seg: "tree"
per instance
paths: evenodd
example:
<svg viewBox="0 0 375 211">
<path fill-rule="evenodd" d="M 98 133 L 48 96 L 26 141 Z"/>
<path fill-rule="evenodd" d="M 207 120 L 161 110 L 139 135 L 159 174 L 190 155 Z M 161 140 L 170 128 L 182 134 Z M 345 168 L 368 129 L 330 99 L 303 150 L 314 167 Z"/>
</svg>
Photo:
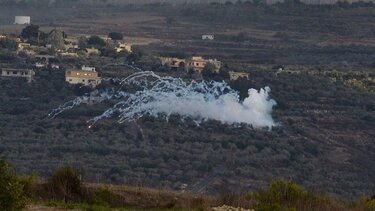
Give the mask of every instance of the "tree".
<svg viewBox="0 0 375 211">
<path fill-rule="evenodd" d="M 65 202 L 67 202 L 81 196 L 82 194 L 82 185 L 79 174 L 77 170 L 70 167 L 63 167 L 56 170 L 56 171 L 52 176 L 50 180 L 50 186 L 53 192 L 57 197 L 61 197 L 64 201 Z"/>
<path fill-rule="evenodd" d="M 88 39 L 88 44 L 93 46 L 104 47 L 106 44 L 104 40 L 98 36 L 94 36 L 96 35 L 92 36 Z"/>
<path fill-rule="evenodd" d="M 32 24 L 28 26 L 23 29 L 21 33 L 21 37 L 27 39 L 33 38 L 37 38 L 39 34 L 39 27 L 38 25 L 34 25 Z"/>
<path fill-rule="evenodd" d="M 205 66 L 201 73 L 204 79 L 211 79 L 216 75 L 215 68 L 216 70 L 216 65 L 214 63 L 208 62 Z"/>
<path fill-rule="evenodd" d="M 64 36 L 64 32 L 60 30 L 54 29 L 49 34 L 48 38 L 48 42 L 52 45 L 52 49 L 55 50 L 59 50 L 64 48 L 65 47 Z"/>
<path fill-rule="evenodd" d="M 0 159 L 0 210 L 12 211 L 21 210 L 23 209 L 26 204 L 26 197 L 23 190 L 23 187 L 14 171 L 12 170 L 7 162 L 2 159 Z"/>
<path fill-rule="evenodd" d="M 122 40 L 123 38 L 123 34 L 122 34 L 118 32 L 110 32 L 108 36 L 113 40 Z"/>
<path fill-rule="evenodd" d="M 80 38 L 79 36 L 78 42 L 78 46 L 80 49 L 84 49 L 87 48 L 88 43 L 88 39 L 86 37 L 82 36 Z"/>
<path fill-rule="evenodd" d="M 5 48 L 11 50 L 15 50 L 17 49 L 17 45 L 16 41 L 15 41 L 11 39 L 4 39 L 0 41 L 0 47 Z"/>
</svg>

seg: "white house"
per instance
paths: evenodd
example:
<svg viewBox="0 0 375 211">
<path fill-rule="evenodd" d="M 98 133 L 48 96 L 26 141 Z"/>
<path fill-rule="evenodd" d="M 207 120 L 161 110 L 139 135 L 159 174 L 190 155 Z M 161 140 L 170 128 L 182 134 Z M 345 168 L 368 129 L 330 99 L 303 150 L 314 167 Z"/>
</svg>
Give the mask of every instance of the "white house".
<svg viewBox="0 0 375 211">
<path fill-rule="evenodd" d="M 35 74 L 36 73 L 32 70 L 28 69 L 19 69 L 3 68 L 1 72 L 1 76 L 4 77 L 11 77 L 26 78 L 28 82 L 32 82 L 33 78 Z"/>
<path fill-rule="evenodd" d="M 90 86 L 95 87 L 101 83 L 101 78 L 94 68 L 93 67 L 89 67 L 83 66 L 81 70 L 70 70 L 65 72 L 65 81 L 71 84 L 82 84 L 86 86 Z"/>
<path fill-rule="evenodd" d="M 202 40 L 214 40 L 214 35 L 202 35 Z"/>
<path fill-rule="evenodd" d="M 15 19 L 14 24 L 25 25 L 27 25 L 31 23 L 31 19 L 30 16 L 15 16 Z"/>
</svg>

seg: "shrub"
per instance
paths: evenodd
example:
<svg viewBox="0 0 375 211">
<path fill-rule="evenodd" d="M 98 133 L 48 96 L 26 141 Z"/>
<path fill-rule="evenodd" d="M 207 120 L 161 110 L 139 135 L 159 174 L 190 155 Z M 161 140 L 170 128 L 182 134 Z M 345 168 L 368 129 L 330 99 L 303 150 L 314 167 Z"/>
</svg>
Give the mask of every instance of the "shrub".
<svg viewBox="0 0 375 211">
<path fill-rule="evenodd" d="M 93 199 L 94 204 L 104 206 L 113 206 L 116 202 L 117 195 L 108 187 L 104 186 L 106 187 L 101 187 L 97 190 L 95 191 Z"/>
<path fill-rule="evenodd" d="M 368 201 L 366 204 L 365 210 L 368 211 L 375 211 L 375 199 L 371 199 L 373 200 Z"/>
<path fill-rule="evenodd" d="M 270 189 L 262 190 L 254 194 L 255 199 L 258 201 L 257 209 L 262 210 L 311 210 L 315 209 L 322 210 L 329 210 L 329 206 L 334 206 L 330 198 L 324 196 L 320 196 L 311 193 L 305 190 L 298 185 L 290 181 L 276 180 L 271 183 Z"/>
<path fill-rule="evenodd" d="M 105 46 L 106 44 L 104 40 L 98 36 L 92 36 L 88 39 L 87 43 L 92 46 L 101 47 Z"/>
<path fill-rule="evenodd" d="M 20 210 L 25 207 L 26 203 L 26 198 L 24 193 L 22 184 L 19 181 L 16 174 L 15 173 L 10 167 L 8 163 L 2 159 L 0 161 L 0 210 L 12 211 L 15 210 Z"/>
<path fill-rule="evenodd" d="M 52 175 L 49 184 L 52 192 L 57 199 L 61 199 L 65 201 L 65 202 L 72 201 L 74 200 L 72 199 L 78 199 L 82 197 L 82 185 L 78 171 L 70 167 L 63 167 L 59 169 Z"/>
<path fill-rule="evenodd" d="M 123 34 L 122 34 L 118 32 L 110 32 L 108 36 L 113 40 L 122 40 L 123 38 Z"/>
</svg>

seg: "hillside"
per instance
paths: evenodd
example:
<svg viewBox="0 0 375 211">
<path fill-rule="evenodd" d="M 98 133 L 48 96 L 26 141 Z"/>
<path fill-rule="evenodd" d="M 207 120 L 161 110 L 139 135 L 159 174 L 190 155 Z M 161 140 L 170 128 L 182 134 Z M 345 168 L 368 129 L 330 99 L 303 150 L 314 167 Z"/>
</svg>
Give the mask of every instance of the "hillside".
<svg viewBox="0 0 375 211">
<path fill-rule="evenodd" d="M 21 175 L 35 172 L 42 178 L 50 176 L 56 167 L 68 165 L 79 169 L 84 180 L 89 182 L 119 184 L 171 189 L 177 191 L 184 189 L 193 194 L 206 193 L 215 195 L 230 191 L 237 192 L 253 190 L 264 187 L 271 181 L 277 178 L 291 179 L 307 188 L 322 190 L 340 199 L 350 199 L 373 194 L 375 187 L 375 127 L 374 64 L 375 49 L 374 32 L 375 7 L 371 5 L 340 5 L 321 7 L 301 5 L 285 5 L 265 6 L 239 3 L 235 5 L 212 5 L 202 8 L 196 6 L 176 7 L 168 5 L 137 7 L 68 9 L 63 7 L 55 10 L 24 7 L 16 11 L 6 7 L 0 7 L 1 29 L 11 34 L 23 29 L 8 25 L 17 12 L 34 14 L 33 18 L 47 33 L 53 28 L 62 28 L 69 36 L 92 35 L 106 35 L 113 30 L 124 32 L 125 40 L 140 39 L 151 42 L 146 45 L 136 45 L 134 54 L 116 56 L 108 55 L 70 59 L 61 59 L 61 71 L 46 69 L 36 71 L 36 81 L 30 84 L 20 80 L 0 79 L 0 155 L 7 158 Z M 86 87 L 67 85 L 63 73 L 74 66 L 91 65 L 96 67 L 103 77 L 125 77 L 134 72 L 126 66 L 108 67 L 114 63 L 133 63 L 144 70 L 153 70 L 156 74 L 180 77 L 187 81 L 196 79 L 184 71 L 171 71 L 162 66 L 156 57 L 162 55 L 187 57 L 197 55 L 222 60 L 224 70 L 244 71 L 250 74 L 248 79 L 228 82 L 231 87 L 239 92 L 242 100 L 246 97 L 249 88 L 261 89 L 267 86 L 271 88 L 271 96 L 277 103 L 272 115 L 279 125 L 271 129 L 255 129 L 248 125 L 230 125 L 211 120 L 198 125 L 192 121 L 182 121 L 179 116 L 173 116 L 168 120 L 146 116 L 136 121 L 119 124 L 116 118 L 104 119 L 89 129 L 86 121 L 100 114 L 114 103 L 108 102 L 96 105 L 83 105 L 62 114 L 53 119 L 48 118 L 49 113 L 60 105 L 93 90 Z M 24 55 L 15 55 L 1 48 L 0 58 L 1 68 L 10 66 L 31 67 L 33 60 Z M 201 34 L 215 32 L 215 41 L 201 41 Z M 218 78 L 209 76 L 207 80 Z M 219 17 L 211 14 L 224 14 Z"/>
<path fill-rule="evenodd" d="M 139 129 L 131 123 L 118 124 L 115 120 L 107 120 L 99 122 L 92 129 L 88 129 L 85 121 L 102 111 L 100 107 L 83 106 L 65 113 L 52 120 L 46 118 L 49 111 L 73 96 L 73 90 L 62 83 L 62 75 L 54 73 L 46 78 L 41 77 L 36 83 L 26 84 L 21 81 L 1 80 L 1 132 L 1 154 L 11 160 L 19 172 L 26 173 L 36 171 L 41 175 L 49 175 L 51 169 L 61 165 L 68 164 L 82 170 L 89 181 L 136 184 L 141 184 L 154 187 L 171 187 L 178 190 L 183 183 L 188 184 L 188 189 L 194 192 L 221 192 L 223 188 L 238 187 L 239 183 L 246 189 L 262 186 L 263 182 L 280 177 L 291 178 L 308 187 L 316 187 L 343 197 L 359 196 L 363 194 L 370 194 L 374 187 L 374 153 L 372 141 L 374 134 L 374 96 L 322 78 L 306 75 L 280 75 L 276 77 L 267 73 L 260 72 L 252 74 L 250 81 L 233 83 L 232 87 L 241 91 L 243 96 L 248 87 L 258 88 L 268 86 L 272 89 L 271 96 L 279 103 L 274 113 L 275 120 L 281 125 L 269 131 L 265 130 L 253 129 L 247 126 L 235 127 L 212 121 L 204 123 L 199 126 L 188 122 L 181 122 L 177 116 L 166 122 L 162 119 L 142 118 L 138 123 L 144 134 L 139 136 Z"/>
</svg>

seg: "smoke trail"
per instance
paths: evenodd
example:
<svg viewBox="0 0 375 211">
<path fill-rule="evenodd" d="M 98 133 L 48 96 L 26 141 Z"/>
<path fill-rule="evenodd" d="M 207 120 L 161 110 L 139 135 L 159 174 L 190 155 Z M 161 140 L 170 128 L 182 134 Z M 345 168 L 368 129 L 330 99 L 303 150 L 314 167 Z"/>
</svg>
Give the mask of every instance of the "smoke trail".
<svg viewBox="0 0 375 211">
<path fill-rule="evenodd" d="M 109 108 L 100 115 L 95 117 L 88 121 L 91 125 L 102 119 L 112 117 L 117 115 L 120 123 L 126 122 L 140 118 L 146 115 L 154 117 L 158 117 L 163 116 L 167 118 L 171 115 L 178 115 L 182 118 L 189 118 L 199 122 L 205 121 L 210 119 L 220 121 L 226 124 L 246 123 L 255 127 L 267 127 L 271 128 L 275 123 L 271 115 L 273 106 L 277 103 L 269 97 L 270 88 L 266 87 L 258 91 L 254 89 L 248 89 L 248 97 L 241 102 L 238 93 L 232 89 L 224 82 L 208 82 L 204 81 L 198 82 L 187 82 L 179 78 L 175 78 L 167 76 L 162 77 L 152 72 L 137 72 L 126 78 L 120 80 L 116 88 L 103 91 L 96 90 L 86 96 L 80 97 L 68 102 L 51 112 L 49 116 L 53 118 L 65 111 L 85 103 L 100 103 L 104 101 L 109 100 L 116 102 L 114 106 Z"/>
</svg>

